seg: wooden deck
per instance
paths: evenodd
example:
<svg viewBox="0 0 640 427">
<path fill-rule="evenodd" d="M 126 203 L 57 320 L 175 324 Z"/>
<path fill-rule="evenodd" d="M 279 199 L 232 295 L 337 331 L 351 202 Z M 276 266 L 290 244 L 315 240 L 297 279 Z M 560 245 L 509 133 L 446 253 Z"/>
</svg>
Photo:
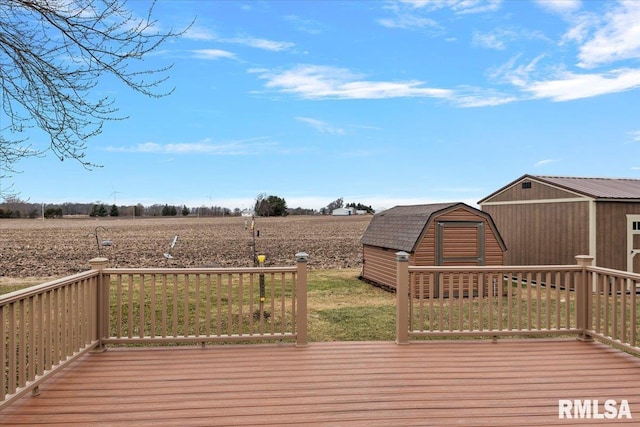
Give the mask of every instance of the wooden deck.
<svg viewBox="0 0 640 427">
<path fill-rule="evenodd" d="M 155 425 L 262 426 L 269 425 L 392 426 L 433 425 L 497 426 L 574 425 L 576 420 L 558 419 L 559 399 L 579 399 L 628 401 L 633 419 L 612 420 L 604 419 L 580 420 L 578 424 L 605 425 L 623 423 L 636 426 L 640 421 L 640 360 L 599 343 L 587 343 L 574 340 L 548 340 L 501 340 L 496 344 L 482 340 L 414 342 L 408 347 L 389 342 L 348 342 L 314 343 L 305 348 L 271 344 L 168 348 L 110 349 L 103 353 L 86 355 L 42 385 L 38 397 L 26 396 L 0 413 L 0 425 Z"/>
</svg>

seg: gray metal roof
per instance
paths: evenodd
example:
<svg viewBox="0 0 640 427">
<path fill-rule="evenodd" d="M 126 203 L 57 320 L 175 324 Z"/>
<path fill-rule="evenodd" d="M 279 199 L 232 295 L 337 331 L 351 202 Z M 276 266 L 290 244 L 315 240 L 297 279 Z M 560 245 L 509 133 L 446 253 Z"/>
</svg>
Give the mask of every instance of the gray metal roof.
<svg viewBox="0 0 640 427">
<path fill-rule="evenodd" d="M 479 201 L 479 203 L 483 203 L 489 199 L 515 184 L 528 179 L 534 180 L 568 190 L 596 199 L 617 199 L 622 200 L 627 199 L 636 200 L 640 199 L 640 179 L 612 178 L 574 177 L 542 176 L 529 175 L 528 174 L 519 178 Z"/>
<path fill-rule="evenodd" d="M 532 176 L 533 178 L 595 198 L 635 199 L 640 199 L 640 179 L 593 178 L 569 177 Z"/>
<path fill-rule="evenodd" d="M 425 227 L 434 213 L 450 208 L 457 205 L 463 205 L 469 208 L 474 209 L 462 203 L 442 203 L 440 204 L 433 204 L 402 206 L 397 206 L 374 215 L 369 225 L 360 240 L 363 245 L 367 245 L 405 251 L 412 252 Z"/>
</svg>

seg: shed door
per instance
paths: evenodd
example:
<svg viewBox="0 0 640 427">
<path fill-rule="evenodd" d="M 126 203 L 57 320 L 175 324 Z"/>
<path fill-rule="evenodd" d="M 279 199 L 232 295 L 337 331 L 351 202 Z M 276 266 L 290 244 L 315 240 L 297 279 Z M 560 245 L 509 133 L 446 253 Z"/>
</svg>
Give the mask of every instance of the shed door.
<svg viewBox="0 0 640 427">
<path fill-rule="evenodd" d="M 436 265 L 484 265 L 485 260 L 484 221 L 440 221 L 437 223 L 436 242 Z"/>
<path fill-rule="evenodd" d="M 627 215 L 627 270 L 636 273 L 640 273 L 640 215 Z"/>
</svg>

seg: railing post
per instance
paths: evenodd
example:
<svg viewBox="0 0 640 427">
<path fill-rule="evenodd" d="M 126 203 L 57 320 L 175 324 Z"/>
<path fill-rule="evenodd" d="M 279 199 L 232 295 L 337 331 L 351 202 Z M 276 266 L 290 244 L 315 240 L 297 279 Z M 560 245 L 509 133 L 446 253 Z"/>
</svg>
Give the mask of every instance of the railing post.
<svg viewBox="0 0 640 427">
<path fill-rule="evenodd" d="M 409 253 L 402 251 L 396 253 L 397 268 L 396 291 L 397 298 L 396 321 L 396 344 L 401 345 L 409 345 L 408 334 L 408 282 L 409 276 L 408 269 Z"/>
<path fill-rule="evenodd" d="M 297 270 L 297 301 L 296 324 L 297 326 L 296 347 L 304 347 L 308 346 L 307 337 L 307 268 L 308 254 L 304 252 L 295 253 Z"/>
<path fill-rule="evenodd" d="M 575 291 L 576 295 L 576 312 L 577 328 L 581 331 L 578 339 L 582 341 L 593 341 L 593 338 L 586 332 L 592 329 L 592 289 L 587 268 L 593 264 L 593 257 L 586 255 L 577 255 L 576 260 L 577 264 L 582 267 L 579 283 L 576 283 Z"/>
<path fill-rule="evenodd" d="M 89 263 L 92 270 L 97 270 L 98 272 L 96 279 L 96 291 L 95 312 L 93 316 L 95 326 L 93 330 L 94 335 L 93 339 L 99 341 L 98 346 L 92 351 L 99 352 L 106 350 L 101 339 L 109 333 L 105 330 L 108 326 L 109 306 L 109 288 L 108 284 L 105 284 L 103 279 L 102 270 L 108 266 L 108 259 L 100 257 L 89 260 Z"/>
</svg>

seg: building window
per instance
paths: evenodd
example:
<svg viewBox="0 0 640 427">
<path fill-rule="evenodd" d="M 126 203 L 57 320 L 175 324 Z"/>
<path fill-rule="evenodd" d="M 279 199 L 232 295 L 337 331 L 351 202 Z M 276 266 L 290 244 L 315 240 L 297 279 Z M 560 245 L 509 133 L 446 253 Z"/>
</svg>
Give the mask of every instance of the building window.
<svg viewBox="0 0 640 427">
<path fill-rule="evenodd" d="M 524 181 L 526 182 L 522 182 L 522 189 L 530 189 L 532 185 L 533 184 L 529 181 Z"/>
<path fill-rule="evenodd" d="M 640 231 L 640 221 L 633 221 L 632 225 L 632 229 L 635 231 Z"/>
</svg>

